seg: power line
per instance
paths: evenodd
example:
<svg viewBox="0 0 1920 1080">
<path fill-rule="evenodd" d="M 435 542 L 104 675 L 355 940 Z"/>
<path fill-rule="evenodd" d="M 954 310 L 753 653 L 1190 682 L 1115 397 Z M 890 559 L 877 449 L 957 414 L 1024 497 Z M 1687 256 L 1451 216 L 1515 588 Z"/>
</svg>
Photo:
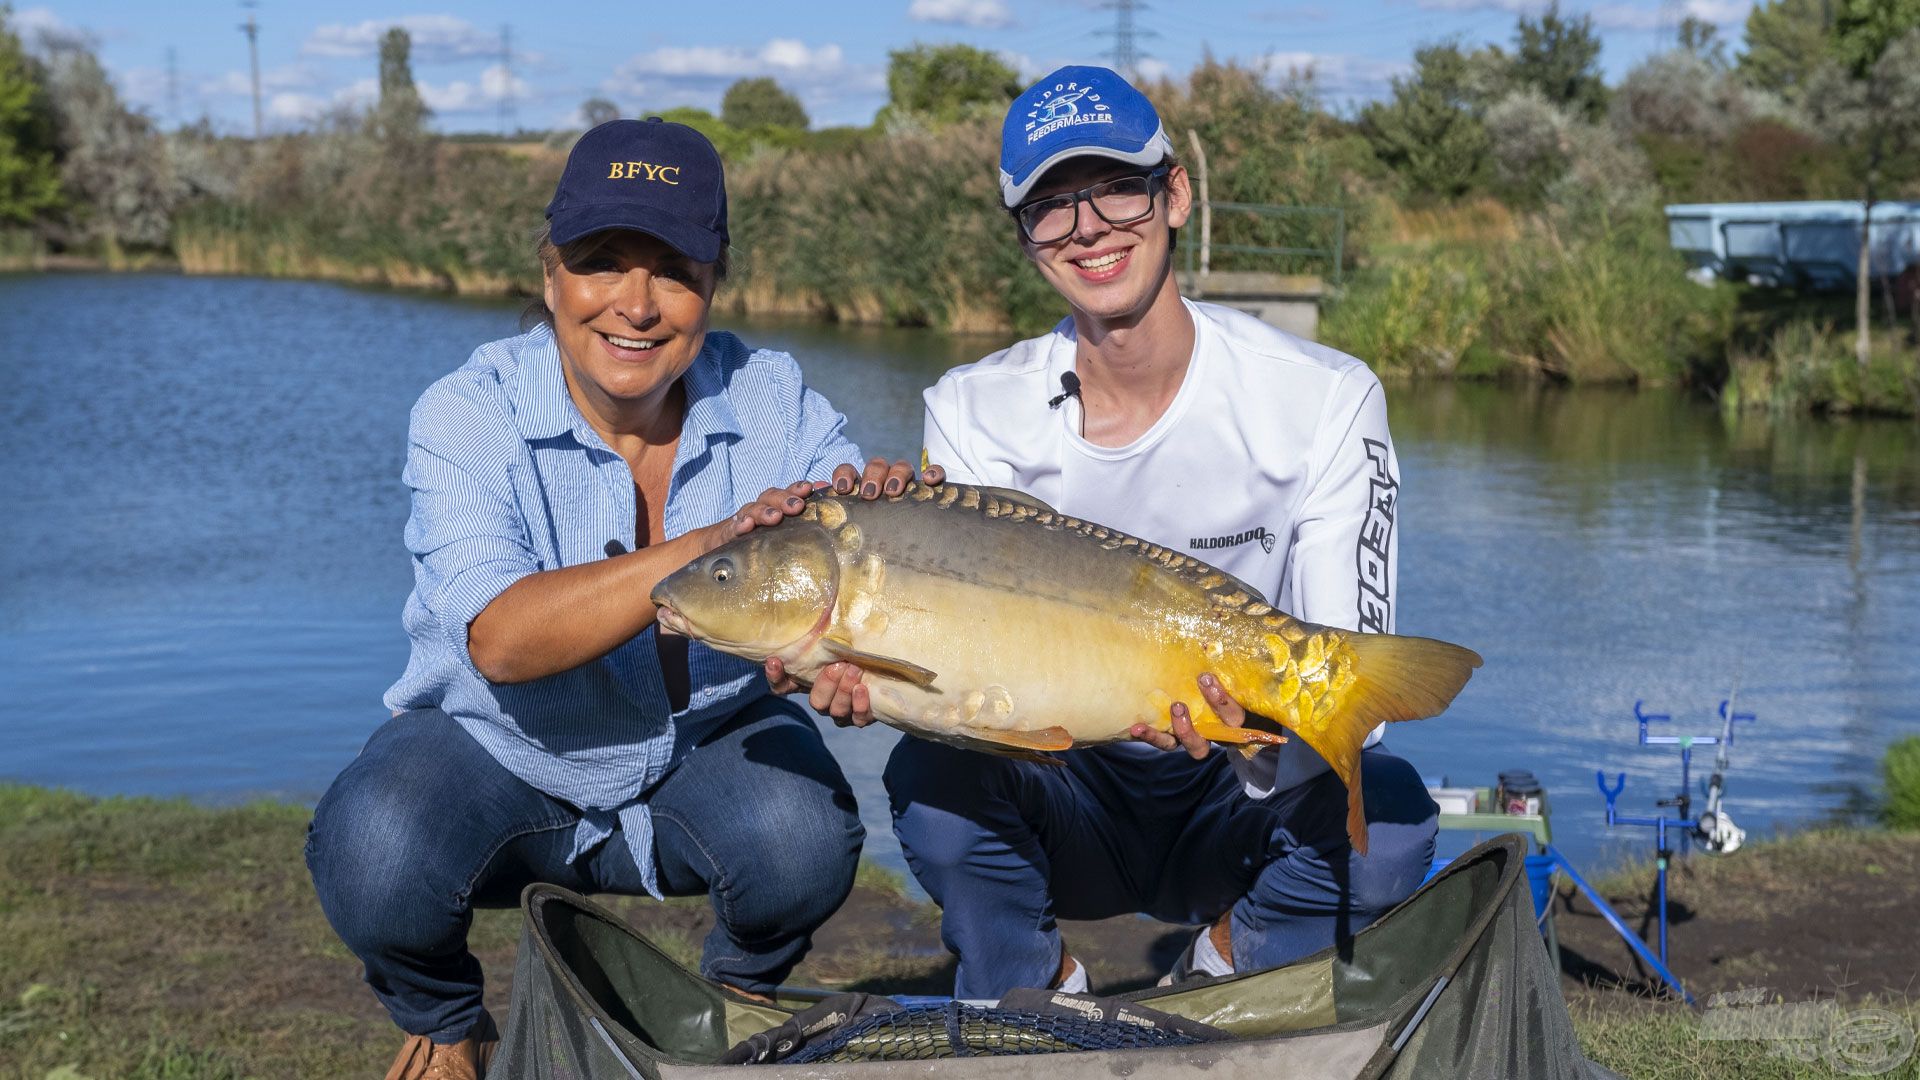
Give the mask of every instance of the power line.
<svg viewBox="0 0 1920 1080">
<path fill-rule="evenodd" d="M 177 57 L 177 50 L 170 45 L 166 50 L 166 87 L 167 119 L 169 124 L 176 128 L 180 126 L 179 113 L 179 87 Z"/>
<path fill-rule="evenodd" d="M 1112 47 L 1101 54 L 1111 59 L 1116 69 L 1130 81 L 1138 82 L 1140 61 L 1149 57 L 1138 49 L 1138 38 L 1156 36 L 1153 31 L 1140 29 L 1135 23 L 1135 14 L 1148 6 L 1138 0 L 1105 0 L 1096 6 L 1114 11 L 1115 21 L 1112 30 L 1095 32 L 1100 36 L 1110 37 L 1113 41 Z"/>
<path fill-rule="evenodd" d="M 511 65 L 512 61 L 511 26 L 503 23 L 500 28 L 500 44 L 499 65 L 501 82 L 497 104 L 499 133 L 503 138 L 512 130 L 517 129 L 516 105 L 514 98 L 514 83 Z"/>
<path fill-rule="evenodd" d="M 254 129 L 254 139 L 259 140 L 263 134 L 260 81 L 257 45 L 258 23 L 253 11 L 258 6 L 257 0 L 240 0 L 241 6 L 248 10 L 247 21 L 239 27 L 247 36 L 249 45 Z"/>
</svg>

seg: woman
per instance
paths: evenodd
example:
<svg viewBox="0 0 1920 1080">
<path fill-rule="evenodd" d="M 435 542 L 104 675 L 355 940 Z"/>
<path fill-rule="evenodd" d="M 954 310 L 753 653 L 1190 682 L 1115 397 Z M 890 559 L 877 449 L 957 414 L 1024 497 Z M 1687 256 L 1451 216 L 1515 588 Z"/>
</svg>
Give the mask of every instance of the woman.
<svg viewBox="0 0 1920 1080">
<path fill-rule="evenodd" d="M 710 896 L 717 922 L 704 947 L 702 972 L 751 996 L 779 985 L 850 890 L 863 834 L 846 780 L 804 712 L 776 695 L 794 689 L 785 676 L 657 632 L 649 591 L 665 574 L 736 536 L 799 511 L 816 482 L 871 496 L 900 491 L 912 470 L 873 459 L 862 473 L 838 412 L 803 383 L 793 359 L 706 329 L 714 290 L 726 271 L 726 202 L 718 154 L 694 129 L 657 120 L 612 122 L 589 131 L 574 148 L 546 216 L 544 325 L 487 346 L 425 393 L 412 412 L 406 479 L 413 496 L 406 536 L 417 578 L 403 617 L 413 645 L 407 670 L 384 698 L 394 714 L 320 801 L 306 851 L 324 911 L 407 1039 L 388 1077 L 471 1077 L 484 1070 L 497 1033 L 482 1006 L 482 971 L 465 944 L 474 905 L 511 905 L 529 881 L 554 882 L 582 891 Z M 824 677 L 812 695 L 824 707 L 851 687 Z"/>
</svg>

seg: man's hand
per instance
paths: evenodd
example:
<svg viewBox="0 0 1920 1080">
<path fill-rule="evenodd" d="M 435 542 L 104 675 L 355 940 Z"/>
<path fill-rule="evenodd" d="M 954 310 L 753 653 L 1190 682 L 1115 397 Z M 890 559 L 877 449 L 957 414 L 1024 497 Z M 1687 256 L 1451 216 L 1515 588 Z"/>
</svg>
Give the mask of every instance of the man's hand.
<svg viewBox="0 0 1920 1080">
<path fill-rule="evenodd" d="M 815 711 L 830 718 L 837 726 L 858 728 L 870 725 L 875 719 L 871 712 L 870 692 L 862 681 L 863 670 L 851 662 L 836 662 L 826 666 L 808 690 L 809 703 Z M 777 657 L 768 657 L 765 663 L 765 675 L 774 693 L 783 695 L 798 692 L 803 686 L 785 670 L 783 662 Z"/>
<path fill-rule="evenodd" d="M 1170 708 L 1171 731 L 1162 731 L 1145 724 L 1134 724 L 1129 730 L 1134 738 L 1163 750 L 1183 749 L 1195 760 L 1205 759 L 1212 750 L 1211 744 L 1195 732 L 1186 705 L 1176 700 Z M 1245 709 L 1230 697 L 1212 673 L 1199 676 L 1198 683 L 1202 695 L 1215 713 L 1229 726 L 1240 727 L 1244 725 L 1246 714 Z"/>
<path fill-rule="evenodd" d="M 840 495 L 852 494 L 857 490 L 861 498 L 871 500 L 883 495 L 894 496 L 901 493 L 914 474 L 912 463 L 902 460 L 889 463 L 883 458 L 875 457 L 869 460 L 863 469 L 856 469 L 852 464 L 844 464 L 836 468 L 830 485 L 834 493 Z M 944 481 L 944 470 L 936 465 L 930 465 L 921 475 L 921 482 L 929 486 L 938 485 Z"/>
</svg>

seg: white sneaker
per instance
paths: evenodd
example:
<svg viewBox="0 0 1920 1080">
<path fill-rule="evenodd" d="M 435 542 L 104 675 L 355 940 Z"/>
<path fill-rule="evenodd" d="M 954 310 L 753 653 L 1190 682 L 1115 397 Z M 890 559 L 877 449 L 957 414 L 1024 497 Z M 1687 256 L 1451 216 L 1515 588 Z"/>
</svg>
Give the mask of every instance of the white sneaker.
<svg viewBox="0 0 1920 1080">
<path fill-rule="evenodd" d="M 1199 927 L 1188 945 L 1176 959 L 1169 972 L 1158 981 L 1157 987 L 1167 987 L 1198 978 L 1223 976 L 1233 974 L 1231 961 L 1221 956 L 1210 937 L 1212 926 Z"/>
<path fill-rule="evenodd" d="M 1052 989 L 1067 993 L 1084 994 L 1089 992 L 1090 982 L 1087 967 L 1069 954 L 1065 959 L 1072 967 L 1060 984 Z"/>
</svg>

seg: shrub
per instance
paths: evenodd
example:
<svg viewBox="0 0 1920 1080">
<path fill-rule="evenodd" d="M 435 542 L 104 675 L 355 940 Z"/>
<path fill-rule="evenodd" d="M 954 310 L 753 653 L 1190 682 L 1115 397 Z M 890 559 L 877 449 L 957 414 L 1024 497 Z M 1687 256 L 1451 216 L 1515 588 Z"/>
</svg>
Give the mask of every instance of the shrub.
<svg viewBox="0 0 1920 1080">
<path fill-rule="evenodd" d="M 1471 253 L 1445 252 L 1395 262 L 1390 269 L 1375 269 L 1356 278 L 1345 296 L 1332 307 L 1322 324 L 1321 337 L 1328 343 L 1363 359 L 1380 375 L 1452 375 L 1479 335 L 1492 301 L 1484 269 Z"/>
<path fill-rule="evenodd" d="M 1497 101 L 1487 112 L 1485 126 L 1490 140 L 1495 188 L 1513 200 L 1528 205 L 1538 205 L 1549 187 L 1565 173 L 1574 152 L 1575 141 L 1587 127 L 1547 100 L 1534 87 L 1524 87 Z"/>
<path fill-rule="evenodd" d="M 1920 736 L 1909 736 L 1890 744 L 1883 762 L 1886 796 L 1885 819 L 1890 826 L 1900 829 L 1920 829 Z"/>
<path fill-rule="evenodd" d="M 1731 359 L 1728 382 L 1722 391 L 1722 406 L 1726 411 L 1762 410 L 1780 413 L 1814 412 L 1913 415 L 1920 407 L 1920 360 L 1898 335 L 1877 335 L 1868 365 L 1861 367 L 1853 352 L 1852 335 L 1826 323 L 1803 318 L 1790 321 L 1774 330 L 1759 346 L 1738 350 Z"/>
<path fill-rule="evenodd" d="M 1686 280 L 1684 263 L 1669 249 L 1659 208 L 1650 204 L 1614 209 L 1603 196 L 1590 195 L 1592 205 L 1532 218 L 1512 241 L 1486 250 L 1493 292 L 1502 301 L 1491 308 L 1486 331 L 1487 346 L 1539 374 L 1572 382 L 1715 383 L 1732 317 L 1732 291 L 1705 289 Z"/>
</svg>

